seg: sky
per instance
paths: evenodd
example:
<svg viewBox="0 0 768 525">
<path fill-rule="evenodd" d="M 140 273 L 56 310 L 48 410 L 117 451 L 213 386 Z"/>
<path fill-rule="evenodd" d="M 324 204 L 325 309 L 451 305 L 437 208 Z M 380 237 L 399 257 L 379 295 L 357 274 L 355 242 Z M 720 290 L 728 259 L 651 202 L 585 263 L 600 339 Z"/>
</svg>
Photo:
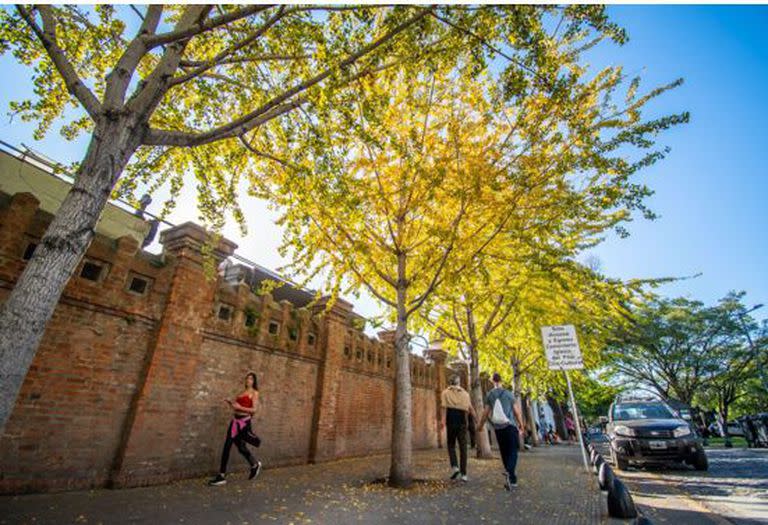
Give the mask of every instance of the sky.
<svg viewBox="0 0 768 525">
<path fill-rule="evenodd" d="M 612 19 L 627 29 L 630 39 L 625 46 L 601 46 L 588 59 L 595 66 L 622 64 L 629 75 L 641 74 L 646 89 L 683 77 L 684 85 L 652 102 L 652 114 L 659 115 L 690 111 L 691 122 L 664 133 L 659 142 L 672 148 L 667 158 L 641 173 L 639 177 L 656 192 L 646 203 L 660 216 L 655 222 L 638 218 L 628 225 L 631 236 L 622 240 L 613 234 L 591 252 L 600 262 L 600 270 L 611 277 L 634 278 L 700 276 L 666 285 L 659 292 L 669 296 L 683 296 L 712 304 L 732 290 L 747 291 L 746 304 L 766 303 L 766 307 L 754 313 L 757 319 L 768 318 L 768 243 L 765 235 L 768 230 L 768 175 L 765 164 L 768 140 L 765 127 L 768 122 L 768 6 L 612 6 L 607 10 Z M 40 142 L 32 139 L 33 125 L 6 116 L 9 101 L 22 99 L 32 88 L 27 71 L 8 55 L 0 57 L 0 78 L 4 78 L 0 96 L 0 139 L 17 146 L 25 144 L 59 162 L 70 163 L 82 159 L 87 143 L 85 137 L 69 143 L 53 132 Z M 234 223 L 226 225 L 224 234 L 239 245 L 238 253 L 270 269 L 285 263 L 277 253 L 282 232 L 274 223 L 277 214 L 255 199 L 248 199 L 244 206 L 249 229 L 243 237 Z M 175 223 L 198 220 L 194 192 L 191 184 L 170 220 Z M 368 317 L 381 311 L 371 298 L 352 298 L 358 312 Z M 159 210 L 161 203 L 158 198 L 149 210 Z"/>
</svg>

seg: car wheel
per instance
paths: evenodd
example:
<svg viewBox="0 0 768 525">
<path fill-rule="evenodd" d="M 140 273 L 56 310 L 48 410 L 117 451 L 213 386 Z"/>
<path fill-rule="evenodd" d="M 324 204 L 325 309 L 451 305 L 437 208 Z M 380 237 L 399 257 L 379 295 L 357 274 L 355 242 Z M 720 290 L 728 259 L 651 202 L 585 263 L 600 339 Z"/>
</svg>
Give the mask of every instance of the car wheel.
<svg viewBox="0 0 768 525">
<path fill-rule="evenodd" d="M 628 461 L 620 457 L 611 445 L 611 458 L 612 462 L 617 470 L 622 471 L 626 471 L 628 468 Z"/>
<path fill-rule="evenodd" d="M 704 451 L 698 451 L 691 462 L 696 471 L 708 471 L 708 460 L 706 455 Z"/>
</svg>

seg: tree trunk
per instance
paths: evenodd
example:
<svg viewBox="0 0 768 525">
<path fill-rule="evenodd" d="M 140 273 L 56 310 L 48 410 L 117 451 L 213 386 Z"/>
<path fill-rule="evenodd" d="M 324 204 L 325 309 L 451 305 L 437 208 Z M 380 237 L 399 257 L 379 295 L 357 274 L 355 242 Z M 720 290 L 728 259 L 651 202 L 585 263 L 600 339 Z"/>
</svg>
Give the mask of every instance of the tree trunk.
<svg viewBox="0 0 768 525">
<path fill-rule="evenodd" d="M 477 423 L 479 423 L 479 419 L 484 410 L 484 405 L 482 387 L 480 380 L 478 356 L 476 347 L 472 345 L 469 350 L 470 358 L 469 374 L 471 401 L 478 417 Z M 485 428 L 476 428 L 477 444 L 476 450 L 477 458 L 482 459 L 489 459 L 493 457 L 489 436 Z"/>
<path fill-rule="evenodd" d="M 0 435 L 11 414 L 17 397 L 44 333 L 47 324 L 52 316 L 61 295 L 73 272 L 93 239 L 95 227 L 113 188 L 128 161 L 140 144 L 141 137 L 135 126 L 125 118 L 98 123 L 92 135 L 88 150 L 72 186 L 11 293 L 0 310 Z"/>
<path fill-rule="evenodd" d="M 521 383 L 520 362 L 516 359 L 512 359 L 513 379 L 514 401 L 516 403 L 520 403 L 520 413 L 523 420 L 523 424 L 525 424 L 526 415 L 523 400 L 521 393 Z M 521 451 L 525 450 L 525 444 L 523 439 L 519 439 L 519 450 Z M 520 429 L 524 432 L 525 428 Z"/>
<path fill-rule="evenodd" d="M 405 265 L 405 256 L 401 254 L 398 258 L 397 317 L 395 336 L 396 370 L 395 385 L 395 410 L 392 430 L 391 457 L 389 484 L 395 487 L 408 487 L 412 480 L 412 389 L 410 373 L 410 354 L 408 346 L 407 319 L 407 307 Z"/>
<path fill-rule="evenodd" d="M 539 434 L 536 428 L 538 419 L 535 415 L 533 409 L 531 399 L 531 393 L 526 394 L 526 403 L 525 405 L 527 416 L 529 423 L 529 427 L 531 431 L 531 443 L 534 447 L 539 445 Z"/>
<path fill-rule="evenodd" d="M 567 434 L 564 423 L 564 415 L 560 403 L 553 398 L 548 396 L 547 400 L 553 412 L 553 416 L 555 421 L 555 430 L 562 440 L 567 440 Z"/>
</svg>

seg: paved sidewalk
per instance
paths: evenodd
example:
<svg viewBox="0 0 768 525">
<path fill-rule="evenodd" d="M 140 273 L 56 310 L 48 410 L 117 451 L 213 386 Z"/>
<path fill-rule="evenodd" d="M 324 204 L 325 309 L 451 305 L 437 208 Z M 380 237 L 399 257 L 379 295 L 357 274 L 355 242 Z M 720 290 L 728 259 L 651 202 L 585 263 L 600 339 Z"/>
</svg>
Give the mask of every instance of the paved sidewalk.
<svg viewBox="0 0 768 525">
<path fill-rule="evenodd" d="M 469 483 L 445 481 L 448 471 L 446 450 L 421 451 L 414 454 L 416 475 L 426 481 L 408 490 L 395 490 L 370 482 L 387 474 L 388 459 L 386 455 L 344 460 L 322 464 L 271 469 L 267 466 L 258 480 L 249 483 L 244 471 L 231 474 L 228 485 L 209 488 L 202 479 L 188 480 L 163 486 L 120 490 L 97 490 L 65 493 L 0 497 L 0 524 L 57 524 L 73 523 L 96 524 L 227 524 L 240 525 L 261 523 L 294 524 L 423 524 L 527 524 L 540 523 L 569 525 L 607 523 L 605 504 L 597 488 L 595 477 L 584 472 L 577 446 L 560 445 L 553 447 L 540 447 L 520 455 L 519 486 L 511 493 L 504 491 L 501 460 L 469 460 Z M 241 458 L 233 455 L 232 468 L 240 466 Z"/>
</svg>

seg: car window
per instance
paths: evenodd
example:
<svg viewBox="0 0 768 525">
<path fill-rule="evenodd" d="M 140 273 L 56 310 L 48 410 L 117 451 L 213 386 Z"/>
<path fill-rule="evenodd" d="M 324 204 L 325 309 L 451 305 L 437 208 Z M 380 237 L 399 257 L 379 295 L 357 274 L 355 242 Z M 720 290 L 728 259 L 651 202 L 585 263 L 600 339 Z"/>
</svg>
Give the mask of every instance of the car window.
<svg viewBox="0 0 768 525">
<path fill-rule="evenodd" d="M 626 404 L 616 405 L 613 410 L 613 420 L 619 420 L 650 419 L 669 419 L 675 416 L 664 405 L 655 403 L 634 403 L 632 404 Z"/>
</svg>

